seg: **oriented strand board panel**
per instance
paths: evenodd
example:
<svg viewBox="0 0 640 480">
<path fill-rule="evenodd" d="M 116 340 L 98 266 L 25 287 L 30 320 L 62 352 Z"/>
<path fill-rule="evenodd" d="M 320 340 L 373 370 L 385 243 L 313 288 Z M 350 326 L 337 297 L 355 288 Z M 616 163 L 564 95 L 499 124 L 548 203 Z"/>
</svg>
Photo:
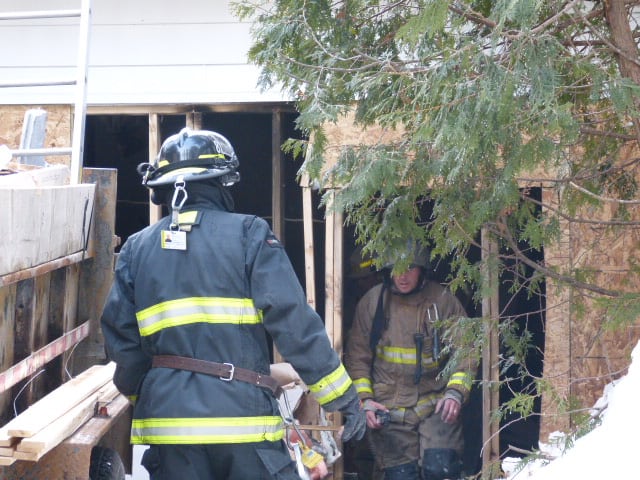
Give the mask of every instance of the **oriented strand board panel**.
<svg viewBox="0 0 640 480">
<path fill-rule="evenodd" d="M 57 147 L 62 148 L 71 146 L 72 113 L 73 107 L 70 105 L 47 105 L 45 109 L 47 113 L 46 133 L 45 138 L 44 147 L 48 148 L 53 147 Z M 20 144 L 26 110 L 37 108 L 38 107 L 25 105 L 0 105 L 0 145 L 5 145 L 11 149 L 18 149 Z M 46 156 L 47 163 L 51 164 L 70 165 L 70 157 L 65 155 L 60 156 Z"/>
<path fill-rule="evenodd" d="M 89 184 L 80 185 L 36 188 L 0 188 L 0 224 L 6 228 L 0 239 L 0 276 L 25 269 L 83 250 L 87 242 L 93 207 L 95 185 Z"/>
</svg>

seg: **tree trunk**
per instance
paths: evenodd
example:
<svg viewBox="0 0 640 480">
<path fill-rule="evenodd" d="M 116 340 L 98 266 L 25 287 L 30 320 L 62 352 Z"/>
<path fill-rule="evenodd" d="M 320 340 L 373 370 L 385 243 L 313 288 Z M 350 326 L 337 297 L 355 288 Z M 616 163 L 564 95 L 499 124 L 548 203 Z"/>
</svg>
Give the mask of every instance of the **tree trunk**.
<svg viewBox="0 0 640 480">
<path fill-rule="evenodd" d="M 625 0 L 608 0 L 604 2 L 605 6 L 605 15 L 611 31 L 611 37 L 612 43 L 619 49 L 615 53 L 618 59 L 621 75 L 632 80 L 640 86 L 640 64 L 638 63 L 639 53 L 630 26 Z M 640 119 L 634 117 L 633 121 L 638 142 L 640 142 Z M 640 109 L 640 101 L 636 100 L 636 107 Z"/>
</svg>

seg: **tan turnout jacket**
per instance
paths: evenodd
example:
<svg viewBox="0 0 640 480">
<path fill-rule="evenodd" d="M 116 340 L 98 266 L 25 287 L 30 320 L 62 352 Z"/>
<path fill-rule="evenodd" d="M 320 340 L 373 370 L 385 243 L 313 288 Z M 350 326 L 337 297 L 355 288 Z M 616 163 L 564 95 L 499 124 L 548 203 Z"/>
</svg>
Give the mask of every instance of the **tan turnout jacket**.
<svg viewBox="0 0 640 480">
<path fill-rule="evenodd" d="M 345 354 L 345 365 L 356 387 L 361 400 L 373 399 L 391 409 L 413 408 L 420 417 L 425 418 L 433 412 L 437 400 L 445 394 L 455 397 L 464 403 L 468 398 L 478 365 L 477 361 L 469 359 L 449 370 L 451 374 L 445 377 L 439 375 L 451 355 L 433 359 L 434 322 L 436 318 L 445 319 L 463 317 L 467 315 L 458 299 L 448 290 L 436 282 L 427 281 L 425 286 L 418 292 L 408 295 L 393 294 L 388 287 L 385 291 L 384 308 L 387 325 L 373 353 L 370 347 L 370 336 L 382 284 L 375 286 L 364 295 L 357 307 Z M 415 333 L 425 334 L 422 355 L 422 376 L 419 384 L 413 383 L 416 370 L 416 346 L 414 338 Z M 452 340 L 443 338 L 443 333 L 439 332 L 442 346 Z M 454 339 L 452 348 L 456 348 Z"/>
</svg>

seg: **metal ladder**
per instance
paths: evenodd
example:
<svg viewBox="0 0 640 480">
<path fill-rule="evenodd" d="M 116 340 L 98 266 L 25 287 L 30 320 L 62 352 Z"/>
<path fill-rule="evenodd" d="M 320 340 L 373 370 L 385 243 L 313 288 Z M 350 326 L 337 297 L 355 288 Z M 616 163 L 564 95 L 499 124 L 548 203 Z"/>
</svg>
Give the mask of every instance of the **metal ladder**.
<svg viewBox="0 0 640 480">
<path fill-rule="evenodd" d="M 76 184 L 80 182 L 83 159 L 86 112 L 86 96 L 88 69 L 88 61 L 91 18 L 91 0 L 81 0 L 81 5 L 79 9 L 61 10 L 9 12 L 0 12 L 0 21 L 5 21 L 29 19 L 74 18 L 79 18 L 79 38 L 77 56 L 76 74 L 75 78 L 63 78 L 54 80 L 32 81 L 4 83 L 0 81 L 0 87 L 23 87 L 76 85 L 73 120 L 72 143 L 70 147 L 40 148 L 31 148 L 10 150 L 13 157 L 45 156 L 58 155 L 71 155 L 70 169 L 71 173 L 70 184 Z"/>
</svg>

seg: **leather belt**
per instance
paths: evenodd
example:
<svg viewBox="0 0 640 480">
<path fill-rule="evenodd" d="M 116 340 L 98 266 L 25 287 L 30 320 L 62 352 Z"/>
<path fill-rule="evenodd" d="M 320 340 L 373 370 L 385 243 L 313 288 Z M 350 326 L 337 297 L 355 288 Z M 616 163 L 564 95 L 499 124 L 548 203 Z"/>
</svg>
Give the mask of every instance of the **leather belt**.
<svg viewBox="0 0 640 480">
<path fill-rule="evenodd" d="M 269 390 L 277 397 L 281 392 L 281 388 L 277 381 L 271 376 L 258 373 L 254 371 L 237 367 L 230 363 L 220 363 L 186 357 L 167 355 L 155 355 L 152 359 L 152 367 L 157 368 L 170 368 L 195 372 L 217 377 L 224 381 L 229 381 L 236 380 L 252 384 Z"/>
</svg>

